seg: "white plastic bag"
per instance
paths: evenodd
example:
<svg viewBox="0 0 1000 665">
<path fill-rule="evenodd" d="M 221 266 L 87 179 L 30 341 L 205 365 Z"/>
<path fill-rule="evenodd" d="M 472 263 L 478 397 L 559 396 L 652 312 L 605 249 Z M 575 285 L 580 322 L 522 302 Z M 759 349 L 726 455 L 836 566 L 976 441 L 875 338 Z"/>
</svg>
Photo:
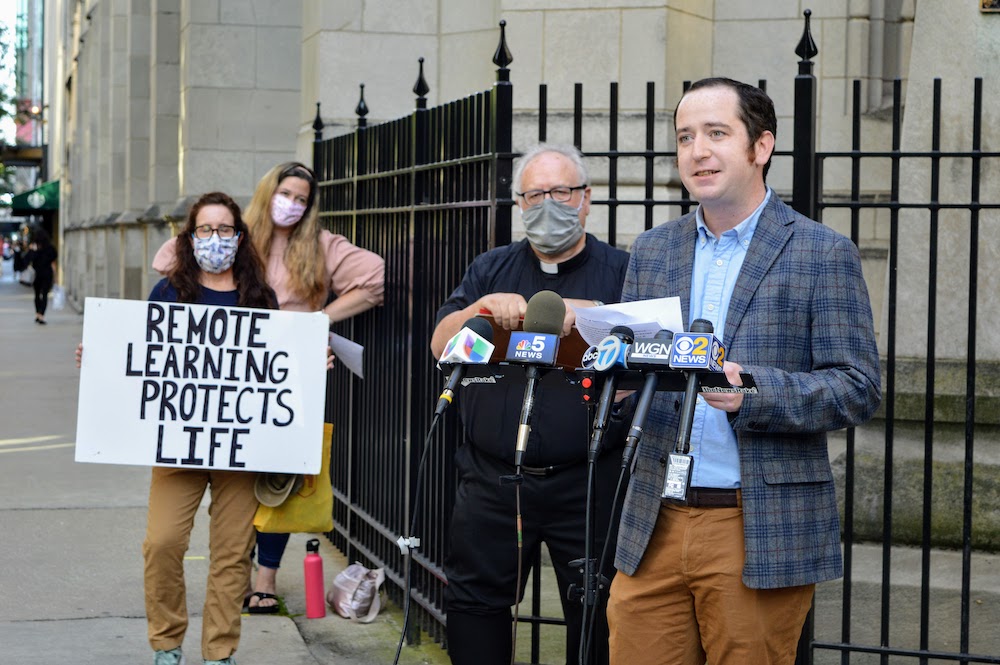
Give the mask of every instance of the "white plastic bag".
<svg viewBox="0 0 1000 665">
<path fill-rule="evenodd" d="M 53 286 L 52 297 L 52 309 L 57 311 L 65 308 L 66 300 L 65 291 L 61 285 L 57 284 Z"/>
<path fill-rule="evenodd" d="M 339 615 L 357 622 L 370 623 L 376 618 L 382 605 L 381 588 L 385 580 L 384 570 L 380 568 L 371 570 L 359 563 L 353 563 L 336 575 L 326 597 L 327 604 Z"/>
<path fill-rule="evenodd" d="M 29 286 L 33 284 L 35 277 L 35 270 L 30 264 L 25 267 L 21 273 L 19 281 L 22 285 Z"/>
</svg>

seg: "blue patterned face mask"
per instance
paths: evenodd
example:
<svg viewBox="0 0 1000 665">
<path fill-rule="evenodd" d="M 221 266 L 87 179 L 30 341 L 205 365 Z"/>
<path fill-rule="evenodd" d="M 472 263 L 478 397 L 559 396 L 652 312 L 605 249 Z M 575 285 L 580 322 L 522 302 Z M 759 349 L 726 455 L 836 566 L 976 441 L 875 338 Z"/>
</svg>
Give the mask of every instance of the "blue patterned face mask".
<svg viewBox="0 0 1000 665">
<path fill-rule="evenodd" d="M 201 269 L 207 272 L 215 274 L 221 273 L 229 269 L 233 265 L 237 251 L 239 239 L 239 234 L 231 238 L 220 238 L 217 233 L 213 233 L 209 238 L 203 239 L 192 236 L 193 247 L 196 260 Z"/>
</svg>

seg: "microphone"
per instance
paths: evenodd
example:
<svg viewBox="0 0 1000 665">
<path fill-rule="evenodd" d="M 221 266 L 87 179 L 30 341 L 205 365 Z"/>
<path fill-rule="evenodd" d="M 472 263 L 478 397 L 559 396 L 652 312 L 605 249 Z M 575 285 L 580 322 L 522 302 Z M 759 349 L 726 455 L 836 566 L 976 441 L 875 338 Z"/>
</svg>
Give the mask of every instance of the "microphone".
<svg viewBox="0 0 1000 665">
<path fill-rule="evenodd" d="M 527 381 L 522 402 L 515 448 L 515 466 L 520 467 L 527 445 L 530 429 L 529 423 L 539 376 L 539 365 L 554 365 L 559 339 L 565 317 L 565 304 L 561 296 L 552 291 L 540 291 L 529 299 L 522 327 L 524 332 L 512 333 L 507 352 L 507 361 L 526 363 L 525 372 Z"/>
<path fill-rule="evenodd" d="M 465 322 L 462 328 L 446 345 L 439 363 L 439 367 L 452 365 L 452 370 L 435 408 L 434 417 L 440 417 L 451 403 L 457 388 L 465 373 L 467 364 L 484 364 L 488 363 L 495 348 L 492 343 L 493 329 L 489 322 L 479 317 L 472 317 Z"/>
<path fill-rule="evenodd" d="M 658 370 L 669 369 L 670 353 L 673 335 L 670 330 L 661 330 L 651 339 L 636 340 L 629 350 L 627 362 L 629 367 L 644 370 L 644 383 L 639 395 L 633 415 L 632 423 L 626 437 L 622 460 L 622 469 L 630 467 L 633 456 L 643 432 L 644 425 L 653 399 L 655 395 L 659 379 L 657 374 Z"/>
<path fill-rule="evenodd" d="M 616 366 L 626 368 L 626 354 L 634 338 L 633 330 L 625 326 L 616 326 L 609 331 L 609 335 L 602 340 L 596 347 L 596 358 L 593 364 L 593 369 L 600 372 L 605 372 Z"/>
<path fill-rule="evenodd" d="M 625 360 L 627 352 L 634 338 L 633 330 L 625 326 L 615 326 L 606 337 L 596 347 L 596 359 L 593 365 L 594 371 L 607 372 L 616 366 L 627 367 Z M 594 462 L 599 455 L 604 436 L 610 422 L 613 405 L 618 383 L 618 373 L 612 372 L 605 380 L 596 410 L 589 452 L 589 461 Z"/>
<path fill-rule="evenodd" d="M 711 322 L 703 319 L 695 319 L 691 325 L 691 331 L 674 334 L 669 366 L 673 369 L 679 369 L 687 371 L 687 385 L 685 390 L 675 446 L 675 450 L 684 454 L 689 453 L 690 437 L 699 386 L 698 372 L 722 372 L 725 350 L 721 341 L 713 334 L 714 330 Z"/>
<path fill-rule="evenodd" d="M 671 369 L 670 365 L 672 342 L 674 335 L 671 330 L 660 330 L 651 338 L 636 339 L 632 345 L 628 348 L 625 362 L 628 369 L 644 370 L 666 370 Z"/>
<path fill-rule="evenodd" d="M 529 299 L 522 326 L 522 331 L 511 332 L 505 359 L 509 362 L 532 364 L 551 365 L 555 364 L 563 322 L 565 317 L 565 304 L 561 296 L 552 291 L 540 291 Z"/>
<path fill-rule="evenodd" d="M 691 331 L 674 334 L 669 367 L 686 371 L 687 379 L 674 449 L 668 456 L 661 499 L 671 501 L 686 502 L 694 458 L 689 454 L 691 433 L 700 381 L 699 372 L 721 372 L 725 350 L 720 340 L 714 336 L 712 322 L 702 319 L 695 319 L 691 325 Z"/>
<path fill-rule="evenodd" d="M 543 333 L 557 336 L 561 335 L 566 312 L 565 303 L 559 294 L 550 290 L 542 290 L 533 295 L 528 301 L 522 327 L 524 331 Z"/>
</svg>

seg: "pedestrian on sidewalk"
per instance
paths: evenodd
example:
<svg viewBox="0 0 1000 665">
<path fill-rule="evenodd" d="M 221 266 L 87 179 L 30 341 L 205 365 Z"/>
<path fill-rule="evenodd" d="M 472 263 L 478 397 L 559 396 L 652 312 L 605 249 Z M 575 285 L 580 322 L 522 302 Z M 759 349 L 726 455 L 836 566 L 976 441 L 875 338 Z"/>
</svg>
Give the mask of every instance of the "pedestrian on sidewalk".
<svg viewBox="0 0 1000 665">
<path fill-rule="evenodd" d="M 19 283 L 21 276 L 21 274 L 24 269 L 24 259 L 25 253 L 21 239 L 15 239 L 12 244 L 13 257 L 12 262 L 14 281 Z"/>
<path fill-rule="evenodd" d="M 301 312 L 324 311 L 332 325 L 382 304 L 384 289 L 384 261 L 379 255 L 354 245 L 344 236 L 327 231 L 320 226 L 316 176 L 310 169 L 297 161 L 275 165 L 260 179 L 244 216 L 259 255 L 265 260 L 267 282 L 276 292 L 280 309 Z M 257 533 L 258 570 L 256 580 L 246 598 L 245 610 L 254 614 L 273 614 L 279 611 L 276 577 L 289 537 L 287 533 Z M 172 238 L 160 248 L 153 260 L 153 268 L 162 273 L 169 271 L 175 260 L 176 242 Z M 331 291 L 336 298 L 329 301 Z"/>
<path fill-rule="evenodd" d="M 43 228 L 37 227 L 30 232 L 32 240 L 24 260 L 34 269 L 34 278 L 32 284 L 34 291 L 35 322 L 42 325 L 46 324 L 45 317 L 48 301 L 48 295 L 53 286 L 58 253 L 52 245 L 50 237 Z"/>
</svg>

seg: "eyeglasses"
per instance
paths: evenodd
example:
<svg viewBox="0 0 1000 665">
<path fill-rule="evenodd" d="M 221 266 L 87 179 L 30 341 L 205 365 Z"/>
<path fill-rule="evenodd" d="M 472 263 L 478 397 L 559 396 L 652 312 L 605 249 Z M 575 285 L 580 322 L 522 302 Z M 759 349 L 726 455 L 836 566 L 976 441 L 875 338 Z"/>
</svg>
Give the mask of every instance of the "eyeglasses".
<svg viewBox="0 0 1000 665">
<path fill-rule="evenodd" d="M 586 184 L 574 187 L 561 186 L 553 188 L 549 190 L 544 190 L 538 189 L 517 193 L 518 196 L 522 197 L 529 206 L 539 205 L 548 194 L 555 201 L 564 203 L 569 201 L 573 197 L 573 193 L 578 190 L 583 190 L 587 188 Z"/>
<path fill-rule="evenodd" d="M 221 225 L 216 228 L 209 225 L 201 225 L 194 228 L 194 235 L 200 239 L 208 239 L 212 237 L 213 233 L 217 233 L 221 239 L 230 239 L 237 235 L 235 226 L 229 225 Z"/>
</svg>

